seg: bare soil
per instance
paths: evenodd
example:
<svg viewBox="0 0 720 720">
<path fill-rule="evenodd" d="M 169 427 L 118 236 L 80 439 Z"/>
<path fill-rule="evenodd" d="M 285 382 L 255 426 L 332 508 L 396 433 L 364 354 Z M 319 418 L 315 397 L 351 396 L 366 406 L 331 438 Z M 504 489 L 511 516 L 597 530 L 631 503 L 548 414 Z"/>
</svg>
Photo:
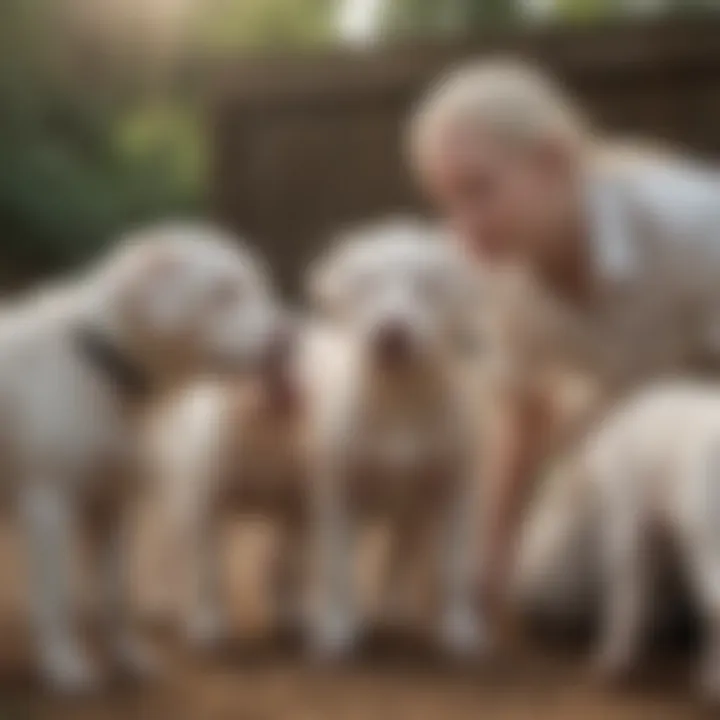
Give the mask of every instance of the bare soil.
<svg viewBox="0 0 720 720">
<path fill-rule="evenodd" d="M 693 700 L 688 659 L 672 658 L 650 669 L 639 684 L 623 691 L 598 689 L 588 680 L 583 652 L 546 647 L 477 667 L 450 667 L 441 663 L 427 647 L 397 638 L 378 639 L 357 662 L 345 667 L 323 668 L 307 665 L 296 647 L 262 638 L 237 642 L 235 649 L 211 660 L 190 655 L 169 640 L 161 644 L 169 664 L 164 679 L 146 687 L 114 685 L 93 697 L 80 699 L 60 698 L 42 692 L 35 676 L 20 592 L 22 568 L 16 547 L 0 538 L 0 566 L 4 580 L 0 588 L 0 720 L 116 720 L 128 718 L 140 720 L 474 720 L 485 717 L 500 720 L 664 720 L 708 718 L 716 716 Z"/>
</svg>

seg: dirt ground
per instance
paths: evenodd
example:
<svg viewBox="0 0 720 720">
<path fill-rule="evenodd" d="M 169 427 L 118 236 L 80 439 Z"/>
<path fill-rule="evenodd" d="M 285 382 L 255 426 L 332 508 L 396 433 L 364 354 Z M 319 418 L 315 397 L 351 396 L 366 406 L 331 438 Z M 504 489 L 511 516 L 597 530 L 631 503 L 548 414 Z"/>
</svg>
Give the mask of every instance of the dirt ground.
<svg viewBox="0 0 720 720">
<path fill-rule="evenodd" d="M 192 657 L 172 642 L 161 644 L 169 662 L 163 680 L 144 688 L 117 685 L 92 698 L 72 699 L 54 697 L 41 692 L 35 679 L 22 606 L 21 569 L 17 549 L 0 539 L 0 567 L 4 568 L 0 608 L 0 630 L 3 640 L 0 650 L 0 720 L 116 720 L 128 718 L 146 720 L 461 720 L 485 717 L 500 720 L 596 720 L 689 720 L 716 716 L 693 701 L 686 661 L 674 660 L 665 667 L 652 669 L 640 686 L 621 692 L 606 692 L 594 687 L 587 679 L 583 653 L 545 648 L 473 668 L 444 667 L 424 647 L 387 639 L 380 641 L 352 666 L 340 668 L 312 667 L 303 662 L 297 649 L 260 639 L 239 641 L 236 649 L 212 660 Z"/>
</svg>

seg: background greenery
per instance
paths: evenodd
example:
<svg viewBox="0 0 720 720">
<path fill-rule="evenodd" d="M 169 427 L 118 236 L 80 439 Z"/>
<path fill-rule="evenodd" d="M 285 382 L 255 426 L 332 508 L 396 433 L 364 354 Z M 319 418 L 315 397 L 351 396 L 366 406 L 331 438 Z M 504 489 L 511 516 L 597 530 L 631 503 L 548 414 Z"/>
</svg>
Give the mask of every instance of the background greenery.
<svg viewBox="0 0 720 720">
<path fill-rule="evenodd" d="M 0 227 L 2 276 L 33 274 L 78 262 L 126 227 L 163 215 L 203 213 L 207 171 L 202 91 L 206 79 L 187 68 L 208 66 L 199 61 L 209 54 L 254 49 L 287 49 L 336 41 L 336 20 L 341 0 L 0 0 Z M 447 32 L 467 32 L 473 29 L 526 21 L 521 0 L 384 0 L 377 24 L 377 38 L 388 40 Z M 627 5 L 619 0 L 556 0 L 553 17 L 575 21 L 596 21 L 622 11 Z M 664 10 L 720 5 L 711 0 L 666 0 Z"/>
</svg>

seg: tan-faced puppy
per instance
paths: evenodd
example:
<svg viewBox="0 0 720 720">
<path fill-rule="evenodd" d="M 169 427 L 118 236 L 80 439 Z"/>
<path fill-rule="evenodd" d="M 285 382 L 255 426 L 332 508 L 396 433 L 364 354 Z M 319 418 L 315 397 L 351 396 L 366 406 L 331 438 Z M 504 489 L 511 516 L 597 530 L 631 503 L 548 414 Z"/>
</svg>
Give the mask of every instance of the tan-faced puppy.
<svg viewBox="0 0 720 720">
<path fill-rule="evenodd" d="M 484 636 L 472 603 L 477 499 L 477 429 L 474 423 L 475 400 L 463 372 L 466 355 L 476 334 L 476 277 L 460 252 L 431 228 L 418 222 L 397 220 L 373 227 L 338 241 L 311 274 L 310 287 L 316 306 L 327 322 L 325 330 L 318 333 L 308 361 L 313 533 L 319 573 L 319 591 L 309 637 L 315 652 L 323 658 L 350 653 L 358 633 L 360 621 L 356 590 L 352 585 L 352 559 L 359 527 L 372 517 L 390 521 L 404 558 L 394 579 L 401 584 L 416 552 L 435 563 L 442 595 L 440 624 L 442 641 L 448 650 L 459 655 L 477 650 Z"/>
<path fill-rule="evenodd" d="M 221 539 L 226 523 L 239 517 L 269 519 L 280 533 L 272 581 L 276 613 L 284 626 L 300 623 L 303 597 L 303 567 L 307 513 L 306 502 L 307 462 L 305 436 L 304 395 L 297 365 L 300 338 L 289 332 L 289 342 L 253 376 L 234 380 L 198 383 L 178 395 L 153 419 L 151 446 L 158 479 L 154 507 L 160 511 L 160 537 L 156 538 L 156 560 L 149 582 L 158 583 L 157 590 L 173 597 L 151 598 L 163 615 L 181 612 L 189 640 L 207 650 L 226 637 L 229 631 L 221 595 Z M 178 565 L 164 555 L 179 553 L 186 558 L 181 576 L 168 577 L 162 570 Z"/>
<path fill-rule="evenodd" d="M 99 672 L 87 655 L 74 624 L 72 594 L 73 536 L 83 525 L 92 531 L 97 553 L 112 657 L 132 672 L 148 669 L 148 661 L 130 632 L 125 601 L 125 512 L 137 489 L 136 473 L 138 416 L 159 392 L 172 389 L 197 374 L 231 371 L 260 362 L 277 339 L 278 314 L 266 277 L 251 253 L 220 232 L 201 226 L 169 225 L 138 233 L 122 242 L 116 251 L 85 275 L 7 306 L 0 317 L 0 404 L 3 420 L 0 436 L 4 482 L 16 494 L 28 541 L 32 610 L 42 676 L 50 686 L 74 691 L 95 686 Z"/>
</svg>

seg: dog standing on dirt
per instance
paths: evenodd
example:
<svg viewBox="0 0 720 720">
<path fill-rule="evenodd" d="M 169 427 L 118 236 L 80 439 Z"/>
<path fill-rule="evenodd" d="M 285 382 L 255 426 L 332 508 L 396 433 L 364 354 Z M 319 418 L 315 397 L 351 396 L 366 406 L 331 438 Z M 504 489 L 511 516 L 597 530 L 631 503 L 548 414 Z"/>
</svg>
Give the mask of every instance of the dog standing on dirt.
<svg viewBox="0 0 720 720">
<path fill-rule="evenodd" d="M 31 610 L 42 676 L 50 686 L 72 692 L 96 687 L 101 673 L 84 649 L 74 621 L 73 592 L 73 535 L 80 529 L 90 532 L 101 579 L 102 607 L 113 661 L 136 675 L 152 670 L 153 662 L 131 632 L 125 598 L 127 562 L 126 512 L 137 493 L 138 418 L 152 399 L 200 373 L 234 371 L 262 361 L 277 336 L 278 312 L 266 276 L 249 250 L 239 247 L 235 239 L 204 226 L 164 225 L 133 235 L 94 270 L 64 285 L 42 291 L 4 307 L 0 319 L 0 406 L 3 418 L 0 440 L 4 484 L 16 498 L 28 540 Z"/>
<path fill-rule="evenodd" d="M 304 394 L 298 367 L 300 333 L 289 327 L 284 345 L 252 376 L 233 380 L 198 383 L 182 392 L 153 418 L 150 433 L 150 452 L 156 469 L 152 505 L 162 514 L 159 537 L 155 537 L 155 561 L 149 581 L 157 591 L 152 599 L 156 615 L 174 622 L 178 611 L 190 644 L 205 650 L 212 649 L 229 637 L 230 630 L 221 590 L 222 536 L 228 521 L 243 516 L 271 520 L 279 534 L 272 570 L 272 591 L 276 617 L 283 629 L 295 629 L 302 620 L 307 528 L 307 460 L 305 436 Z M 179 552 L 187 559 L 181 569 L 166 557 Z M 168 577 L 168 570 L 181 571 Z"/>
<path fill-rule="evenodd" d="M 643 391 L 617 409 L 592 438 L 584 459 L 592 488 L 597 492 L 600 522 L 602 562 L 602 625 L 595 666 L 603 678 L 620 679 L 634 669 L 653 598 L 653 571 L 666 560 L 665 545 L 658 546 L 659 539 L 669 544 L 677 553 L 704 624 L 703 639 L 706 645 L 699 679 L 704 693 L 716 702 L 720 701 L 720 389 L 709 384 L 677 382 Z"/>
<path fill-rule="evenodd" d="M 337 242 L 310 274 L 310 292 L 325 327 L 315 338 L 308 367 L 313 548 L 318 570 L 318 589 L 309 638 L 314 652 L 323 659 L 350 654 L 361 628 L 352 568 L 359 528 L 367 519 L 387 519 L 394 533 L 396 555 L 389 593 L 396 597 L 409 582 L 414 567 L 431 563 L 441 589 L 440 636 L 445 649 L 456 655 L 470 655 L 481 647 L 485 634 L 473 604 L 478 499 L 476 399 L 462 369 L 477 332 L 477 279 L 459 249 L 441 239 L 440 234 L 420 222 L 397 220 L 359 231 Z"/>
</svg>

